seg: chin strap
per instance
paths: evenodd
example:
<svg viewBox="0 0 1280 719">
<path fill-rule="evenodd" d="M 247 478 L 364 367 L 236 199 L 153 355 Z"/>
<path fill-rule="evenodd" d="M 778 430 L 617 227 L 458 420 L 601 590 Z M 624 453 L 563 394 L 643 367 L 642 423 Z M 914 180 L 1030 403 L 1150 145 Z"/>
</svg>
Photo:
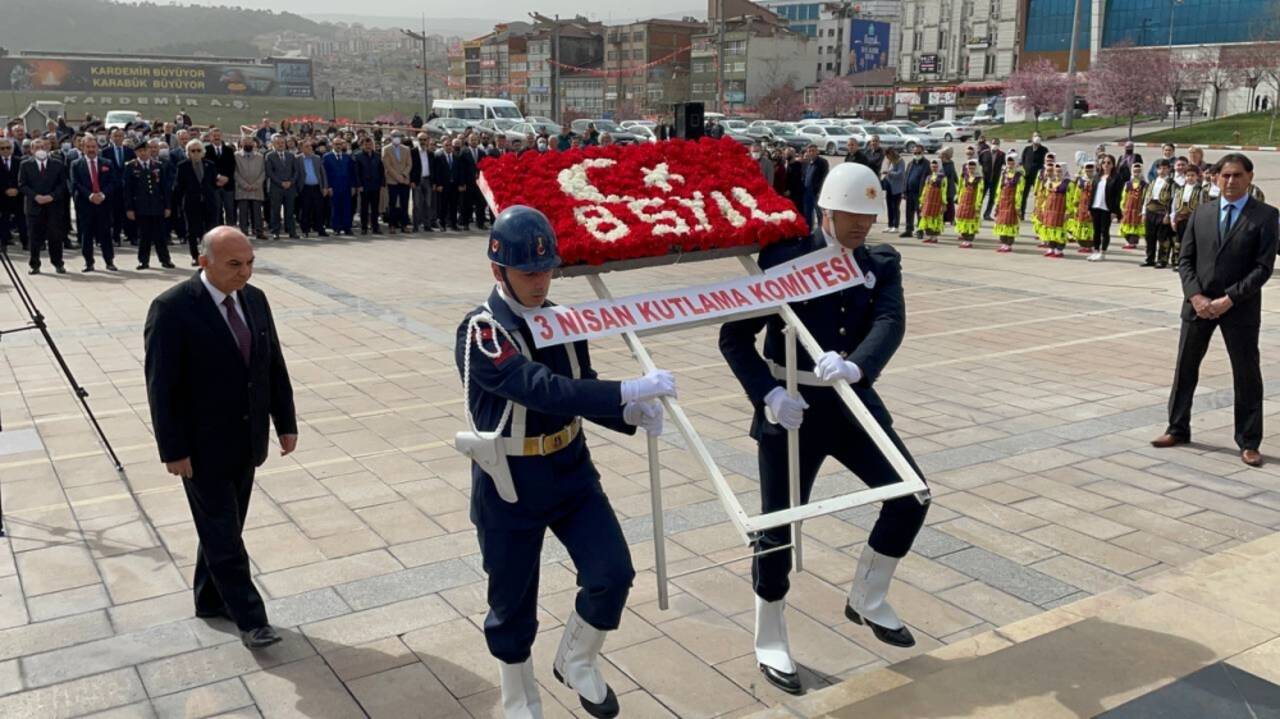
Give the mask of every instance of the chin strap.
<svg viewBox="0 0 1280 719">
<path fill-rule="evenodd" d="M 528 305 L 518 296 L 509 280 L 507 266 L 499 266 L 503 285 L 510 298 L 523 307 Z"/>
</svg>

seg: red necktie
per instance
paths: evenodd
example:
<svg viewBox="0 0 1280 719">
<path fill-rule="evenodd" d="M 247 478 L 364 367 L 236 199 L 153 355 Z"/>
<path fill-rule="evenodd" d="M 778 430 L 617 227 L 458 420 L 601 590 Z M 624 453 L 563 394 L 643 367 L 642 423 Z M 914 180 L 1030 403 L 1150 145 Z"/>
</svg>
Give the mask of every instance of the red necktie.
<svg viewBox="0 0 1280 719">
<path fill-rule="evenodd" d="M 98 177 L 98 165 L 96 159 L 92 159 L 89 164 L 91 179 L 91 188 L 93 194 L 100 194 L 100 189 Z"/>
<path fill-rule="evenodd" d="M 224 297 L 222 304 L 226 309 L 228 322 L 246 366 L 250 365 L 251 345 L 251 334 L 238 312 L 235 301 L 231 295 Z"/>
</svg>

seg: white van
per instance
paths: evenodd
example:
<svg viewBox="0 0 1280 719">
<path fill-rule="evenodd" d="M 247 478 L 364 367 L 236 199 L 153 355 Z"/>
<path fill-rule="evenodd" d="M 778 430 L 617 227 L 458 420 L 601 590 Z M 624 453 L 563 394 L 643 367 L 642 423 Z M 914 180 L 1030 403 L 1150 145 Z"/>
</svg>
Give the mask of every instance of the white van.
<svg viewBox="0 0 1280 719">
<path fill-rule="evenodd" d="M 524 121 L 524 117 L 515 103 L 509 100 L 496 98 L 470 98 L 467 102 L 478 103 L 483 109 L 483 119 Z"/>
<path fill-rule="evenodd" d="M 485 108 L 478 102 L 470 99 L 465 101 L 449 100 L 435 100 L 432 105 L 432 110 L 436 116 L 443 118 L 457 118 L 473 123 L 477 123 L 485 118 Z"/>
</svg>

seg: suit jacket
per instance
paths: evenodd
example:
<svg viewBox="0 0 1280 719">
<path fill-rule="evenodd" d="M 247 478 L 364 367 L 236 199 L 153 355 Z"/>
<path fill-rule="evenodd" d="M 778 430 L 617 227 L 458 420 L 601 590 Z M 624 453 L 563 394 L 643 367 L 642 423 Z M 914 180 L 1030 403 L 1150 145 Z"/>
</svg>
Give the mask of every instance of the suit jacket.
<svg viewBox="0 0 1280 719">
<path fill-rule="evenodd" d="M 804 161 L 796 159 L 786 164 L 786 179 L 788 196 L 798 207 L 804 196 L 803 170 L 805 165 Z"/>
<path fill-rule="evenodd" d="M 335 194 L 340 193 L 349 194 L 356 182 L 354 161 L 349 153 L 340 155 L 330 150 L 324 157 L 323 162 L 325 170 L 326 180 L 331 188 L 335 189 Z"/>
<path fill-rule="evenodd" d="M 73 164 L 71 169 L 72 189 L 74 198 L 78 202 L 87 203 L 92 192 L 92 179 L 89 169 L 89 158 L 83 157 Z M 99 189 L 106 197 L 106 201 L 110 201 L 119 193 L 122 173 L 107 159 L 99 155 L 96 159 L 98 170 Z"/>
<path fill-rule="evenodd" d="M 1124 185 L 1128 180 L 1128 177 L 1122 177 L 1120 172 L 1116 171 L 1108 177 L 1106 184 L 1105 195 L 1105 203 L 1109 212 L 1114 215 L 1120 215 L 1122 212 L 1121 201 Z M 1092 198 L 1089 199 L 1090 205 L 1092 208 Z"/>
<path fill-rule="evenodd" d="M 811 161 L 814 167 L 810 185 L 807 189 L 815 198 L 819 195 L 826 176 L 829 170 L 829 164 L 825 158 L 820 156 Z M 801 174 L 802 189 L 803 188 L 804 178 L 809 173 L 806 167 Z"/>
<path fill-rule="evenodd" d="M 21 193 L 15 197 L 9 197 L 6 192 L 10 189 L 19 189 L 19 171 L 22 159 L 15 155 L 10 157 L 9 166 L 7 170 L 2 160 L 0 163 L 0 208 L 10 211 L 17 211 L 21 209 L 23 199 Z"/>
<path fill-rule="evenodd" d="M 288 191 L 297 191 L 302 179 L 300 175 L 301 169 L 297 162 L 297 155 L 291 151 L 286 150 L 282 152 L 271 150 L 266 154 L 265 163 L 266 173 L 271 189 L 284 189 L 282 183 L 287 181 L 293 183 Z"/>
<path fill-rule="evenodd" d="M 298 181 L 297 186 L 299 190 L 305 185 L 306 179 L 306 165 L 309 161 L 314 164 L 313 172 L 314 170 L 319 187 L 321 191 L 328 189 L 329 185 L 326 171 L 323 159 L 320 155 L 313 154 L 309 157 L 305 155 L 300 155 L 296 158 L 298 169 Z"/>
<path fill-rule="evenodd" d="M 50 195 L 54 198 L 53 207 L 67 199 L 69 193 L 66 167 L 63 163 L 50 159 L 46 161 L 45 171 L 41 173 L 37 160 L 32 156 L 24 159 L 19 169 L 19 189 L 26 199 L 25 210 L 28 215 L 35 214 L 41 206 L 35 202 L 36 195 Z"/>
<path fill-rule="evenodd" d="M 1131 156 L 1122 153 L 1117 159 L 1116 163 L 1117 175 L 1121 177 L 1122 184 L 1132 178 L 1132 164 L 1136 163 L 1143 164 L 1143 159 L 1141 153 L 1135 153 Z"/>
<path fill-rule="evenodd" d="M 380 157 L 375 153 L 366 153 L 362 150 L 354 155 L 357 182 L 354 184 L 361 189 L 377 191 L 384 185 L 384 168 Z"/>
<path fill-rule="evenodd" d="M 1224 324 L 1259 325 L 1261 316 L 1261 289 L 1272 273 L 1277 253 L 1277 232 L 1280 216 L 1276 208 L 1249 198 L 1226 237 L 1219 241 L 1219 213 L 1222 203 L 1217 199 L 1202 203 L 1193 213 L 1183 238 L 1178 265 L 1185 300 L 1181 318 L 1186 321 L 1200 321 L 1189 301 L 1193 295 L 1202 294 L 1212 299 L 1230 296 L 1234 305 L 1216 321 Z"/>
<path fill-rule="evenodd" d="M 264 157 L 261 153 L 255 152 L 246 154 L 242 151 L 235 155 L 236 170 L 234 176 L 235 200 L 245 200 L 264 201 L 265 197 L 264 184 L 266 180 L 265 161 Z"/>
<path fill-rule="evenodd" d="M 451 162 L 444 151 L 437 151 L 437 160 L 439 168 L 439 174 L 436 182 L 444 186 L 448 189 L 456 189 L 466 183 L 463 161 L 460 154 L 454 154 Z"/>
<path fill-rule="evenodd" d="M 161 461 L 168 462 L 190 458 L 198 480 L 202 473 L 261 465 L 267 459 L 269 418 L 279 434 L 297 434 L 292 388 L 266 294 L 250 284 L 240 291 L 239 298 L 252 339 L 250 361 L 246 367 L 229 326 L 197 273 L 158 296 L 150 306 L 144 329 L 146 384 L 152 419 Z"/>
<path fill-rule="evenodd" d="M 115 168 L 121 169 L 131 160 L 135 159 L 136 155 L 135 151 L 131 148 L 126 146 L 122 147 L 118 158 L 115 146 L 108 142 L 100 148 L 99 154 L 112 162 Z"/>
<path fill-rule="evenodd" d="M 389 145 L 382 149 L 382 159 L 387 185 L 405 185 L 409 184 L 413 160 L 411 156 L 417 150 L 402 143 L 399 147 L 399 160 L 396 156 L 396 146 Z"/>
<path fill-rule="evenodd" d="M 479 176 L 478 163 L 469 147 L 463 147 L 460 153 L 455 153 L 455 168 L 459 173 L 459 180 L 460 184 L 471 185 L 475 183 Z M 482 152 L 477 149 L 476 154 L 483 156 Z"/>
<path fill-rule="evenodd" d="M 216 210 L 217 202 L 216 165 L 207 159 L 202 160 L 203 166 L 203 178 L 197 179 L 193 162 L 189 159 L 178 164 L 176 178 L 175 204 L 182 206 L 187 214 L 192 214 L 198 209 L 210 215 Z"/>
<path fill-rule="evenodd" d="M 227 144 L 223 143 L 221 147 L 221 155 L 216 152 L 214 144 L 205 144 L 205 159 L 214 163 L 216 169 L 216 173 L 227 178 L 230 182 L 221 189 L 234 189 L 234 185 L 230 181 L 234 180 L 236 168 L 235 148 Z"/>
</svg>

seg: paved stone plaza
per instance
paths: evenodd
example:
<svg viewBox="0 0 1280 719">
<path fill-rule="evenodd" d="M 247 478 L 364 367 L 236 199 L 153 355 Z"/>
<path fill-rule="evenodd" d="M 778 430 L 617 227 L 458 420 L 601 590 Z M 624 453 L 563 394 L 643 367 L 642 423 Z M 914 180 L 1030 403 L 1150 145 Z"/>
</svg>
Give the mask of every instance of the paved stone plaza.
<svg viewBox="0 0 1280 719">
<path fill-rule="evenodd" d="M 125 477 L 114 472 L 37 333 L 6 336 L 0 346 L 0 471 L 7 536 L 0 554 L 0 717 L 498 717 L 497 671 L 483 643 L 484 583 L 468 511 L 469 468 L 450 446 L 464 420 L 453 346 L 457 322 L 491 287 L 481 236 L 453 234 L 259 243 L 255 279 L 272 304 L 293 379 L 301 427 L 299 451 L 261 467 L 245 534 L 271 618 L 286 640 L 256 655 L 243 648 L 230 622 L 194 619 L 188 588 L 196 540 L 181 484 L 159 464 L 150 428 L 142 366 L 142 323 L 150 300 L 188 271 L 101 273 L 25 278 L 126 468 Z M 1162 431 L 1176 345 L 1180 292 L 1174 272 L 1138 268 L 1139 254 L 1117 251 L 1103 264 L 1044 260 L 1025 236 L 1012 256 L 997 255 L 989 238 L 966 252 L 949 239 L 933 247 L 894 238 L 903 254 L 909 321 L 908 337 L 878 385 L 901 434 L 931 481 L 935 499 L 928 522 L 889 597 L 920 641 L 913 651 L 894 650 L 843 618 L 841 606 L 875 511 L 863 508 L 805 523 L 805 572 L 792 581 L 790 636 L 810 691 L 1021 622 L 1097 595 L 1141 597 L 1170 572 L 1280 531 L 1280 460 L 1254 470 L 1240 463 L 1232 441 L 1231 381 L 1225 350 L 1217 340 L 1204 364 L 1192 446 L 1156 451 L 1146 443 Z M 589 441 L 639 570 L 622 626 L 606 643 L 607 674 L 628 717 L 746 716 L 791 699 L 766 684 L 755 668 L 751 642 L 752 600 L 744 548 L 700 469 L 669 422 L 661 453 L 670 570 L 675 573 L 726 563 L 674 579 L 668 612 L 656 600 L 645 441 L 592 427 Z M 749 511 L 758 509 L 755 445 L 746 435 L 750 406 L 718 354 L 715 329 L 699 327 L 647 341 L 659 365 L 677 372 L 681 400 Z M 575 592 L 574 573 L 561 547 L 549 536 L 542 576 L 541 633 L 534 655 L 548 717 L 584 716 L 574 696 L 551 677 L 551 660 Z M 704 283 L 741 272 L 733 260 L 611 275 L 616 294 Z M 620 339 L 596 342 L 592 359 L 603 377 L 626 378 L 639 372 Z M 1268 316 L 1261 337 L 1264 376 L 1280 377 L 1280 323 Z M 816 491 L 833 495 L 861 485 L 829 463 Z M 556 284 L 552 298 L 564 302 L 591 296 L 584 279 Z M 6 282 L 0 327 L 25 321 Z M 1266 422 L 1278 427 L 1274 382 Z M 1052 673 L 1052 654 L 1039 653 L 1043 672 Z M 1267 308 L 1280 308 L 1277 290 L 1268 289 Z"/>
</svg>

